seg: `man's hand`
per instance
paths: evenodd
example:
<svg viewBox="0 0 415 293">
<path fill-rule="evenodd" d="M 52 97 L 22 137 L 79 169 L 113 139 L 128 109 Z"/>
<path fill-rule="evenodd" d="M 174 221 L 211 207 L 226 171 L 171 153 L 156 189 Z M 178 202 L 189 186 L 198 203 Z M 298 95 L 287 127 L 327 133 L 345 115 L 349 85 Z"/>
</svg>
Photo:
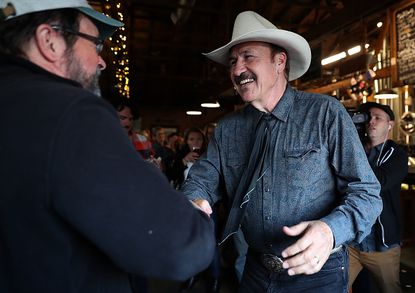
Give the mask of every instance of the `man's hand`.
<svg viewBox="0 0 415 293">
<path fill-rule="evenodd" d="M 328 225 L 322 221 L 306 221 L 290 227 L 284 226 L 282 231 L 289 236 L 297 236 L 303 234 L 295 243 L 285 249 L 282 253 L 283 259 L 284 257 L 283 267 L 288 270 L 288 275 L 307 274 L 313 274 L 319 271 L 328 259 L 332 250 L 334 241 L 332 232 Z"/>
<path fill-rule="evenodd" d="M 208 201 L 203 199 L 195 199 L 197 200 L 190 201 L 194 206 L 204 212 L 205 212 L 209 217 L 212 212 L 212 209 Z"/>
</svg>

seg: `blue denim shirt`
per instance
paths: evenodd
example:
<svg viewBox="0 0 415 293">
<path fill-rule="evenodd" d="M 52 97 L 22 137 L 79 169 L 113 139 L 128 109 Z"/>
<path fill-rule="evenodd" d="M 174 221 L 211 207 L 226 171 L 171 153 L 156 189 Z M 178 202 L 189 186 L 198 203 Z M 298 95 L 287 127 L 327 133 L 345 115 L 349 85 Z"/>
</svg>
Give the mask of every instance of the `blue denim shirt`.
<svg viewBox="0 0 415 293">
<path fill-rule="evenodd" d="M 294 225 L 302 221 L 321 220 L 328 224 L 334 234 L 335 246 L 355 240 L 359 242 L 365 238 L 383 206 L 379 194 L 380 186 L 367 161 L 366 156 L 354 125 L 344 107 L 332 97 L 297 91 L 288 86 L 272 113 L 276 120 L 272 129 L 271 145 L 273 150 L 270 168 L 258 183 L 248 204 L 241 228 L 250 247 L 257 251 L 278 254 L 297 239 L 286 235 L 281 231 L 284 225 Z M 246 166 L 253 143 L 255 127 L 262 112 L 247 104 L 243 109 L 228 116 L 220 121 L 210 142 L 207 151 L 193 166 L 181 190 L 190 200 L 201 198 L 206 199 L 212 204 L 222 197 L 227 198 L 231 203 L 241 176 Z"/>
</svg>

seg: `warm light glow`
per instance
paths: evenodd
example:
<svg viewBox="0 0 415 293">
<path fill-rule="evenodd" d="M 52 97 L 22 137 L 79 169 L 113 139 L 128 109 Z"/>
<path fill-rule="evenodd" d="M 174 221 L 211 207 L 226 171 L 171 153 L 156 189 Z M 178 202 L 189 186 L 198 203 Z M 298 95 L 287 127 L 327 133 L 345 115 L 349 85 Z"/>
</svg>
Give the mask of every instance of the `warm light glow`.
<svg viewBox="0 0 415 293">
<path fill-rule="evenodd" d="M 217 102 L 204 102 L 206 103 L 201 103 L 201 107 L 208 108 L 219 108 L 220 106 L 221 105 Z"/>
<path fill-rule="evenodd" d="M 365 49 L 368 49 L 370 45 L 367 43 L 365 45 Z"/>
<path fill-rule="evenodd" d="M 125 27 L 120 27 L 109 39 L 111 43 L 110 49 L 114 55 L 114 59 L 113 63 L 115 68 L 115 72 L 114 74 L 117 81 L 115 86 L 120 94 L 128 98 L 130 97 L 129 76 L 129 61 L 128 56 L 127 37 L 128 33 L 125 32 Z M 116 1 L 114 7 L 111 3 L 115 1 L 106 0 L 105 8 L 106 12 L 105 14 L 109 16 L 117 19 L 124 22 L 124 14 L 122 6 L 120 0 Z"/>
<path fill-rule="evenodd" d="M 381 22 L 379 22 L 375 25 L 379 28 L 381 28 L 383 26 L 383 22 L 379 21 Z"/>
<path fill-rule="evenodd" d="M 186 111 L 186 114 L 189 115 L 202 115 L 202 112 L 200 111 Z"/>
<path fill-rule="evenodd" d="M 347 56 L 345 52 L 344 51 L 342 52 L 329 57 L 322 59 L 321 64 L 323 66 L 337 61 L 346 57 Z"/>
<path fill-rule="evenodd" d="M 375 99 L 394 99 L 399 97 L 398 94 L 377 94 L 373 97 L 375 97 Z"/>
<path fill-rule="evenodd" d="M 358 53 L 361 52 L 361 46 L 359 45 L 354 47 L 353 47 L 349 49 L 348 49 L 347 53 L 349 54 L 347 55 L 353 55 Z"/>
<path fill-rule="evenodd" d="M 377 99 L 395 99 L 399 97 L 399 95 L 394 91 L 390 89 L 384 89 L 374 95 L 374 98 Z"/>
</svg>

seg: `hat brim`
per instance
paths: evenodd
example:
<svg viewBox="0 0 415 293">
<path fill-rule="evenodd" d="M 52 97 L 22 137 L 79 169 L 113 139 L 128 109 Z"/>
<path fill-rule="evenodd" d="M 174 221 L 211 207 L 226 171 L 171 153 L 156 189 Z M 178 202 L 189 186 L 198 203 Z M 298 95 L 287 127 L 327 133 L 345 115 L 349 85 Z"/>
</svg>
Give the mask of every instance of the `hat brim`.
<svg viewBox="0 0 415 293">
<path fill-rule="evenodd" d="M 394 121 L 395 120 L 395 116 L 392 110 L 389 106 L 384 105 L 374 102 L 366 102 L 368 103 L 361 104 L 358 110 L 361 112 L 366 113 L 368 113 L 371 108 L 376 108 L 380 109 L 385 112 L 389 116 L 390 120 Z"/>
<path fill-rule="evenodd" d="M 207 58 L 224 65 L 228 65 L 229 59 L 229 54 L 232 47 L 239 44 L 252 41 L 264 42 L 276 45 L 285 49 L 289 56 L 290 68 L 289 77 L 289 81 L 294 80 L 302 76 L 309 68 L 311 61 L 311 51 L 308 43 L 304 38 L 297 34 L 289 31 L 277 29 L 264 29 L 247 33 L 233 40 L 227 44 L 209 53 L 203 53 Z"/>
<path fill-rule="evenodd" d="M 117 29 L 118 28 L 124 25 L 123 23 L 112 18 L 106 16 L 106 15 L 91 8 L 85 7 L 73 7 L 89 17 L 94 23 L 97 26 L 99 33 L 101 39 L 105 39 L 111 36 Z"/>
</svg>

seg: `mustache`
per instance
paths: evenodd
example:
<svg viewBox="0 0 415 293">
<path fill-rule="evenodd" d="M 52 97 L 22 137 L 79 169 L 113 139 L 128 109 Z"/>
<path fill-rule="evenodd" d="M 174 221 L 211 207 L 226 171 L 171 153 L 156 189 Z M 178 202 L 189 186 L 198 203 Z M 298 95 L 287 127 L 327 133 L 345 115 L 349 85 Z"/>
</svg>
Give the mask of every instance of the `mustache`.
<svg viewBox="0 0 415 293">
<path fill-rule="evenodd" d="M 256 80 L 256 76 L 254 74 L 247 72 L 243 72 L 238 76 L 234 76 L 234 79 L 235 83 L 239 84 L 242 80 L 247 79 L 252 79 Z"/>
</svg>

